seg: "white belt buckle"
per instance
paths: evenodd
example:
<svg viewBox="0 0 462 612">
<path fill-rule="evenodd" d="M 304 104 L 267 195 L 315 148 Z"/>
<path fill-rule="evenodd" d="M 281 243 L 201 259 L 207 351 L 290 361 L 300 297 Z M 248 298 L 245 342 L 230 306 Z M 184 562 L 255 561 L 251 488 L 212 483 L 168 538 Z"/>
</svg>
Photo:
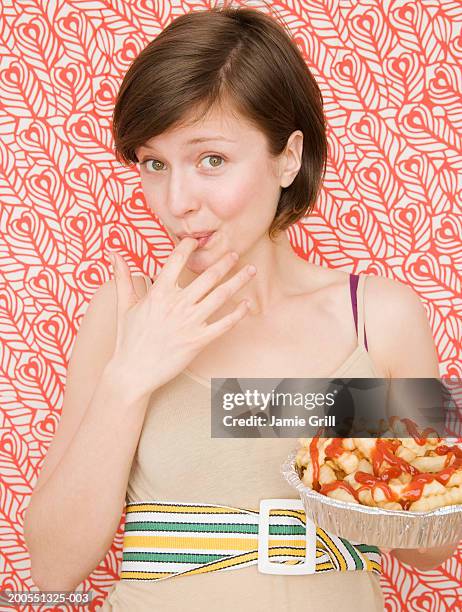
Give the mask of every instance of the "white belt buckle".
<svg viewBox="0 0 462 612">
<path fill-rule="evenodd" d="M 258 543 L 258 571 L 264 573 L 286 575 L 302 575 L 315 573 L 316 561 L 316 526 L 307 516 L 306 521 L 306 541 L 305 558 L 304 562 L 296 565 L 291 565 L 278 562 L 272 562 L 269 558 L 269 513 L 271 509 L 283 509 L 304 510 L 303 502 L 299 499 L 264 499 L 260 501 L 259 520 Z"/>
</svg>

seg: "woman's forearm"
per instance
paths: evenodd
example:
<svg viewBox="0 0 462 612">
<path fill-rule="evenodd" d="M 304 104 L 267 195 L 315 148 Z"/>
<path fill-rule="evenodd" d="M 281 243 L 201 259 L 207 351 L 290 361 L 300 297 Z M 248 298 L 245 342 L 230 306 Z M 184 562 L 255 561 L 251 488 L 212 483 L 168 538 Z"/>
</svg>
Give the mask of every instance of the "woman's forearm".
<svg viewBox="0 0 462 612">
<path fill-rule="evenodd" d="M 24 523 L 24 533 L 31 558 L 33 580 L 41 590 L 72 590 L 92 572 L 110 548 L 122 516 L 130 470 L 144 420 L 148 401 L 146 397 L 129 399 L 123 391 L 120 377 L 121 373 L 109 363 L 105 369 L 81 423 L 60 463 L 44 485 L 33 494 Z"/>
</svg>

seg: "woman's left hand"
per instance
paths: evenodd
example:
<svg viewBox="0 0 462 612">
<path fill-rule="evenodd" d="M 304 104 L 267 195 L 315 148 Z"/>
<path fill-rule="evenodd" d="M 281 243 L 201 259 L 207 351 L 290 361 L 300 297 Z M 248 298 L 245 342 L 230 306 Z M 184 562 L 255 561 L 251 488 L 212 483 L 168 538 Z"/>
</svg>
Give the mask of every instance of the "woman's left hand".
<svg viewBox="0 0 462 612">
<path fill-rule="evenodd" d="M 438 547 L 430 548 L 402 549 L 395 549 L 380 547 L 381 552 L 385 553 L 389 553 L 400 561 L 416 568 L 422 571 L 426 571 L 434 569 L 438 567 L 452 556 L 458 547 L 458 542 L 457 542 Z"/>
<path fill-rule="evenodd" d="M 415 549 L 407 549 L 405 550 L 414 551 L 420 553 L 424 553 L 430 550 L 433 550 L 430 548 L 417 548 Z M 404 550 L 402 549 L 394 549 L 390 548 L 380 547 L 381 552 L 388 553 L 389 553 L 394 550 Z"/>
</svg>

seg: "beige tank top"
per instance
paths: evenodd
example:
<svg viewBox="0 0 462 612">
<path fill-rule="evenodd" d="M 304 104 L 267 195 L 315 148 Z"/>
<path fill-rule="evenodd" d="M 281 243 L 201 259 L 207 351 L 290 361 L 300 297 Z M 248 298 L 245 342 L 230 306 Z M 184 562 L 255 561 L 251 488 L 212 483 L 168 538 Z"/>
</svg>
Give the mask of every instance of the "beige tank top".
<svg viewBox="0 0 462 612">
<path fill-rule="evenodd" d="M 155 391 L 151 397 L 130 474 L 126 499 L 131 502 L 153 500 L 216 504 L 259 509 L 260 498 L 299 498 L 280 473 L 281 465 L 297 443 L 295 438 L 227 439 L 211 438 L 210 382 L 185 370 Z M 330 572 L 301 576 L 285 576 L 259 573 L 255 565 L 237 570 L 179 577 L 155 582 L 119 581 L 113 585 L 101 610 L 122 612 L 143 611 L 173 612 L 185 609 L 189 612 L 205 612 L 216 610 L 230 612 L 335 611 L 369 612 L 385 609 L 378 576 L 368 571 Z M 364 344 L 364 276 L 359 276 L 358 291 L 358 346 L 337 371 L 328 377 L 380 378 Z"/>
</svg>

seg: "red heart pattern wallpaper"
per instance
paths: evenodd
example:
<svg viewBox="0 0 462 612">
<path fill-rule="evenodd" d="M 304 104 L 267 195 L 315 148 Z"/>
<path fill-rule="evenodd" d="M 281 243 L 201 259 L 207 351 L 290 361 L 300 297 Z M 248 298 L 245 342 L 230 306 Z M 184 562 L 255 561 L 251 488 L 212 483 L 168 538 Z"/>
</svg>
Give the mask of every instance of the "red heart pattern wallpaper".
<svg viewBox="0 0 462 612">
<path fill-rule="evenodd" d="M 96 0 L 4 0 L 0 14 L 0 104 L 1 410 L 0 475 L 1 523 L 0 589 L 31 589 L 30 562 L 22 531 L 24 511 L 60 416 L 68 362 L 75 335 L 93 292 L 112 275 L 106 249 L 120 251 L 134 273 L 157 274 L 173 246 L 164 228 L 147 207 L 140 187 L 138 169 L 123 167 L 115 160 L 110 120 L 119 84 L 133 59 L 177 15 L 211 6 L 202 2 L 152 0 L 122 1 Z M 461 281 L 462 192 L 460 179 L 462 166 L 462 6 L 457 0 L 304 0 L 270 5 L 290 30 L 322 90 L 329 131 L 329 160 L 325 181 L 314 212 L 287 231 L 294 249 L 305 259 L 327 267 L 394 278 L 414 288 L 424 304 L 438 350 L 441 376 L 461 377 L 462 299 Z M 462 609 L 462 552 L 462 547 L 439 568 L 424 573 L 385 556 L 382 581 L 388 611 L 454 611 Z M 94 591 L 92 610 L 100 606 L 120 570 L 124 515 L 111 550 L 80 588 Z M 268 12 L 269 6 L 259 2 L 249 4 Z"/>
</svg>

